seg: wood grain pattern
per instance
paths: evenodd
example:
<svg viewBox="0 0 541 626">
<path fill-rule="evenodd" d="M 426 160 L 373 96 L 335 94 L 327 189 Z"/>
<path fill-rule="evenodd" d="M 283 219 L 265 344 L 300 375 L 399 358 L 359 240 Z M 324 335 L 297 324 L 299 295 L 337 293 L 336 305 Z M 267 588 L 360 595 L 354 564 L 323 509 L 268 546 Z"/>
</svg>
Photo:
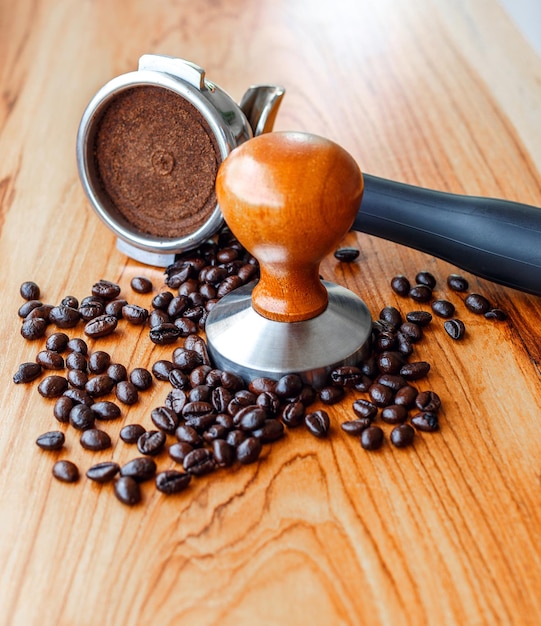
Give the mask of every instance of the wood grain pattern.
<svg viewBox="0 0 541 626">
<path fill-rule="evenodd" d="M 535 625 L 541 622 L 541 472 L 539 299 L 469 277 L 472 290 L 480 291 L 511 315 L 506 323 L 490 323 L 465 311 L 461 295 L 450 295 L 469 331 L 463 343 L 452 343 L 437 322 L 415 352 L 434 366 L 420 387 L 436 389 L 443 402 L 440 434 L 419 435 L 413 448 L 398 451 L 389 445 L 372 455 L 340 432 L 339 423 L 350 415 L 349 401 L 330 408 L 333 435 L 323 443 L 299 428 L 265 450 L 261 463 L 195 481 L 186 493 L 168 499 L 145 484 L 143 506 L 127 510 L 104 488 L 83 480 L 77 485 L 62 485 L 51 477 L 52 460 L 66 453 L 84 470 L 95 460 L 127 460 L 134 453 L 126 446 L 88 456 L 69 429 L 65 453 L 44 453 L 33 444 L 38 434 L 57 426 L 48 403 L 31 386 L 13 385 L 10 380 L 19 363 L 34 359 L 37 347 L 19 337 L 19 283 L 30 278 L 41 285 L 45 301 L 56 303 L 68 293 L 83 297 L 99 277 L 119 282 L 132 302 L 147 303 L 149 298 L 130 292 L 130 278 L 143 273 L 162 286 L 162 272 L 125 259 L 115 248 L 113 237 L 90 210 L 78 180 L 73 149 L 81 112 L 95 91 L 116 74 L 136 69 L 138 56 L 151 51 L 193 59 L 238 101 L 248 84 L 275 81 L 288 89 L 275 125 L 278 130 L 304 130 L 328 137 L 345 147 L 368 173 L 434 188 L 509 198 L 541 206 L 541 63 L 493 1 L 456 1 L 338 0 L 332 4 L 279 0 L 229 0 L 134 2 L 21 0 L 0 5 L 0 226 L 1 292 L 0 563 L 0 624 L 10 625 L 230 624 Z M 442 286 L 452 266 L 417 252 L 361 234 L 348 234 L 343 242 L 362 250 L 357 263 L 345 266 L 329 256 L 321 266 L 323 275 L 360 293 L 375 316 L 386 303 L 408 311 L 413 305 L 391 293 L 388 279 L 399 271 L 413 277 L 420 268 L 434 272 Z M 122 328 L 117 337 L 98 342 L 118 361 L 147 367 L 172 350 L 151 345 L 144 331 Z M 122 423 L 138 421 L 150 426 L 149 409 L 163 401 L 167 386 L 156 384 L 120 421 L 104 426 L 115 438 Z"/>
</svg>

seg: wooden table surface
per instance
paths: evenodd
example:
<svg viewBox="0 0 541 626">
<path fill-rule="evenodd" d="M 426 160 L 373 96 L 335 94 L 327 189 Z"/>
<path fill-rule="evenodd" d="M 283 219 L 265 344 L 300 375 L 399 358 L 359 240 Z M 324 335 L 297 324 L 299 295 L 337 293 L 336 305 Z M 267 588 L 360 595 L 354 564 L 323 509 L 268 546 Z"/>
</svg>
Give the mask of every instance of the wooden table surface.
<svg viewBox="0 0 541 626">
<path fill-rule="evenodd" d="M 163 289 L 163 271 L 135 263 L 116 250 L 114 238 L 89 207 L 76 171 L 75 138 L 82 111 L 94 93 L 113 76 L 136 69 L 139 56 L 152 51 L 194 60 L 238 102 L 250 83 L 278 83 L 288 90 L 275 129 L 305 130 L 325 136 L 346 147 L 367 173 L 437 189 L 505 198 L 541 206 L 541 63 L 495 0 L 337 0 L 333 3 L 268 0 L 123 2 L 56 0 L 0 2 L 0 252 L 1 263 L 0 512 L 0 624 L 8 626 L 232 624 L 521 625 L 541 623 L 541 435 L 539 299 L 469 276 L 471 290 L 480 292 L 510 314 L 506 322 L 491 322 L 467 312 L 460 296 L 445 288 L 446 276 L 457 268 L 421 253 L 362 234 L 349 234 L 344 242 L 362 250 L 357 263 L 342 266 L 332 257 L 323 261 L 322 274 L 362 295 L 374 317 L 388 303 L 405 312 L 420 306 L 391 292 L 390 277 L 428 269 L 439 279 L 437 294 L 452 299 L 469 332 L 463 342 L 452 342 L 436 319 L 415 352 L 433 367 L 419 388 L 436 390 L 442 400 L 439 433 L 419 433 L 412 448 L 396 449 L 388 441 L 378 453 L 368 453 L 338 425 L 352 416 L 353 394 L 329 409 L 333 433 L 325 442 L 298 428 L 265 449 L 259 462 L 195 480 L 185 493 L 167 497 L 145 483 L 142 505 L 127 508 L 115 499 L 110 485 L 99 486 L 84 477 L 72 486 L 54 480 L 50 468 L 57 458 L 72 458 L 83 474 L 92 463 L 113 458 L 122 463 L 134 452 L 116 437 L 121 424 L 138 421 L 150 428 L 150 409 L 163 401 L 168 385 L 158 382 L 116 421 L 105 426 L 115 441 L 114 450 L 92 454 L 81 449 L 73 429 L 66 428 L 67 446 L 59 453 L 43 452 L 34 443 L 39 433 L 62 427 L 52 416 L 52 403 L 37 394 L 37 384 L 14 385 L 11 379 L 19 363 L 32 360 L 44 342 L 26 342 L 19 333 L 20 283 L 32 279 L 40 285 L 44 302 L 57 303 L 68 293 L 83 298 L 98 278 L 117 281 L 130 301 L 148 305 L 149 297 L 132 293 L 129 286 L 132 276 L 145 275 Z M 145 330 L 130 330 L 89 345 L 110 350 L 114 361 L 147 367 L 171 354 L 171 348 L 152 345 Z M 160 468 L 173 466 L 166 453 L 157 459 Z"/>
</svg>

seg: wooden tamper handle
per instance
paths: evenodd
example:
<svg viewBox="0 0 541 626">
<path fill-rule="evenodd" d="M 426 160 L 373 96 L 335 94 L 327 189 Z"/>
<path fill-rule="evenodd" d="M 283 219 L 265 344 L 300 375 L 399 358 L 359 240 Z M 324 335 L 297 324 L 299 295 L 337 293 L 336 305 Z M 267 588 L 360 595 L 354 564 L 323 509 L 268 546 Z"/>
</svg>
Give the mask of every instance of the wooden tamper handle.
<svg viewBox="0 0 541 626">
<path fill-rule="evenodd" d="M 218 202 L 227 223 L 240 242 L 260 262 L 260 280 L 252 292 L 252 307 L 267 319 L 283 322 L 294 322 L 312 319 L 324 311 L 328 302 L 328 294 L 319 277 L 319 265 L 322 259 L 336 248 L 342 238 L 350 229 L 358 212 L 363 190 L 363 178 L 358 166 L 350 154 L 334 142 L 312 134 L 297 132 L 275 132 L 258 136 L 234 149 L 220 166 L 216 186 Z"/>
</svg>

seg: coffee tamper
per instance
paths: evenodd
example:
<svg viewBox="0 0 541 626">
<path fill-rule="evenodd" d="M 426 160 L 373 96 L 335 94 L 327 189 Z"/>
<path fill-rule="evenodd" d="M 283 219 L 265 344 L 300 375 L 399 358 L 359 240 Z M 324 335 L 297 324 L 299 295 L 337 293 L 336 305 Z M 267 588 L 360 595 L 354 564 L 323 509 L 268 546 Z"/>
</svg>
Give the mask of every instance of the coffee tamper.
<svg viewBox="0 0 541 626">
<path fill-rule="evenodd" d="M 247 380 L 262 376 L 277 379 L 286 373 L 297 373 L 316 387 L 324 385 L 332 369 L 340 365 L 355 365 L 368 354 L 371 334 L 371 317 L 365 302 L 344 287 L 319 279 L 320 260 L 333 251 L 351 227 L 357 214 L 363 191 L 363 177 L 354 159 L 340 146 L 319 136 L 297 132 L 275 132 L 255 137 L 232 151 L 219 169 L 216 186 L 218 201 L 227 224 L 243 246 L 260 262 L 260 278 L 257 284 L 241 287 L 222 299 L 210 312 L 205 326 L 209 351 L 216 367 L 235 372 Z"/>
</svg>

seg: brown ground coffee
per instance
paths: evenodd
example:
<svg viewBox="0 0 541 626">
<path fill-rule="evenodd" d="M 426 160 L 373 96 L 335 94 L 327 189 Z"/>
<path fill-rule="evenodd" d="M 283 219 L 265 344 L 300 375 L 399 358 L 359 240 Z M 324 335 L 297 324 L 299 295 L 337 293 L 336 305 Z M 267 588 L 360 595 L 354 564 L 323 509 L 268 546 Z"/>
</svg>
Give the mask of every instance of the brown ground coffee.
<svg viewBox="0 0 541 626">
<path fill-rule="evenodd" d="M 215 180 L 221 160 L 219 148 L 207 122 L 192 104 L 168 89 L 152 86 L 132 87 L 116 96 L 105 110 L 97 129 L 94 147 L 96 169 L 104 191 L 124 218 L 138 230 L 158 237 L 177 238 L 193 232 L 205 223 L 216 206 Z"/>
</svg>

